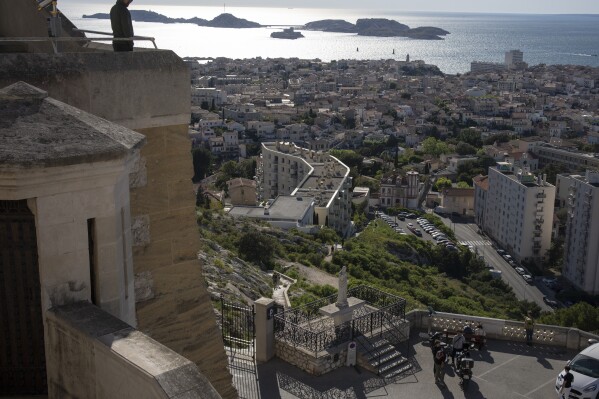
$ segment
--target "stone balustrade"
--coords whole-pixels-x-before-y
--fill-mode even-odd
[[[406,314],[406,319],[410,321],[413,328],[425,329],[439,331],[461,331],[467,324],[473,328],[480,323],[483,327],[487,338],[501,340],[525,342],[525,335],[524,322],[466,315],[437,312],[430,316],[428,311],[422,310],[415,310]],[[564,347],[573,350],[580,350],[588,346],[589,339],[599,340],[599,336],[574,328],[562,327],[553,325],[535,324],[533,336],[533,342]]]

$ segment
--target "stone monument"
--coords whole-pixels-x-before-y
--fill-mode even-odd
[[[337,308],[345,308],[348,306],[347,293],[347,273],[346,268],[344,265],[339,274],[338,291],[338,296],[336,304]]]
[[[362,307],[366,302],[354,297],[347,297],[347,270],[344,265],[339,274],[339,282],[338,297],[336,303],[325,306],[319,309],[319,311],[322,315],[332,317],[336,326],[340,325],[350,320],[351,322],[353,311]]]

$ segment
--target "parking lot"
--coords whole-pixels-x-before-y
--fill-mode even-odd
[[[419,218],[416,214],[410,213],[401,213],[396,216],[390,216],[382,212],[380,212],[376,215],[384,221],[399,234],[414,235],[425,240],[430,241],[437,245],[442,245],[451,250],[457,250],[457,243],[444,234],[430,222],[423,218]]]

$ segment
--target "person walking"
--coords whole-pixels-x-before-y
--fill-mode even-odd
[[[445,372],[445,365],[446,355],[444,349],[441,345],[439,341],[436,341],[435,345],[434,364],[434,371],[435,381],[445,386],[444,380]]]
[[[560,373],[560,377],[562,381],[562,384],[559,391],[559,399],[568,399],[572,384],[574,380],[574,377],[572,373],[570,373],[570,366],[565,366],[564,370]]]
[[[111,26],[112,28],[114,38],[130,38],[134,36],[131,15],[128,9],[128,7],[133,0],[116,0],[116,4],[111,8],[110,13]],[[113,48],[115,52],[129,51],[133,51],[133,40],[128,41],[113,41]]]
[[[466,343],[466,339],[462,333],[463,332],[459,332],[453,337],[452,342],[452,349],[451,354],[452,364],[455,368],[455,357],[457,352],[461,352],[463,350],[464,346]]]
[[[532,343],[534,328],[535,323],[531,311],[528,311],[526,317],[525,315],[524,320],[526,335],[526,341],[527,345],[532,346]]]

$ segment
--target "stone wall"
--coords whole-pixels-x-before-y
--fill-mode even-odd
[[[301,348],[297,348],[285,342],[280,341],[276,341],[276,355],[283,360],[294,365],[312,375],[319,376],[346,365],[347,356],[347,343],[338,346],[328,350],[324,353],[320,353],[318,358],[313,354]]]
[[[133,258],[136,286],[138,328],[195,363],[224,398],[232,398],[238,396],[232,385],[232,378],[227,369],[227,361],[221,336],[202,272],[202,266],[197,256],[199,245],[199,232],[195,217],[195,196],[191,182],[193,171],[187,125],[137,130],[146,136],[147,144],[141,151],[141,158],[147,170],[147,184],[142,187],[133,188],[131,192],[131,207],[132,219],[138,222],[133,230]]]
[[[46,323],[48,327],[48,338],[46,344],[46,352],[48,361],[60,367],[48,368],[48,397],[65,399],[74,398],[99,399],[162,398],[199,397],[209,399],[220,399],[219,395],[193,363],[116,318],[87,302],[80,302],[56,308],[46,312]]]

